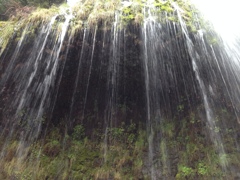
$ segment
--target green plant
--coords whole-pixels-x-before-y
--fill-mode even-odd
[[[124,128],[120,127],[121,128],[110,128],[109,131],[112,137],[115,138],[122,138],[122,137],[124,133]]]
[[[177,179],[185,177],[183,178],[186,178],[194,175],[194,170],[190,167],[184,165],[180,165],[179,167],[179,171],[176,177]]]
[[[215,133],[219,133],[221,129],[219,128],[221,127],[214,127],[214,131]]]
[[[162,129],[163,135],[167,137],[172,138],[174,137],[174,132],[175,126],[173,122],[164,122],[162,125]]]
[[[202,162],[199,162],[197,166],[197,173],[200,175],[207,175],[208,174],[208,170],[206,165]]]
[[[82,140],[83,139],[85,135],[85,131],[84,127],[80,124],[81,125],[76,125],[73,130],[72,136],[74,140]]]
[[[127,139],[129,144],[132,144],[135,140],[136,138],[135,134],[129,134],[129,135]]]
[[[179,113],[183,112],[184,108],[184,106],[185,105],[181,104],[177,106],[177,110]]]
[[[60,142],[57,140],[51,140],[51,141],[44,145],[43,152],[44,154],[51,157],[55,157],[60,153],[61,147]]]

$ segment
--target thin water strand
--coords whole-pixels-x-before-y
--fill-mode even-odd
[[[214,131],[214,129],[216,126],[214,119],[213,111],[212,110],[209,104],[209,100],[208,100],[206,88],[203,81],[202,80],[199,71],[197,63],[197,60],[200,61],[199,56],[195,51],[194,48],[193,44],[190,38],[188,33],[187,28],[182,18],[180,13],[180,9],[176,3],[172,3],[173,7],[176,9],[179,21],[184,35],[185,35],[187,42],[187,46],[189,53],[191,57],[193,69],[195,73],[197,80],[199,84],[203,99],[205,111],[206,113],[207,122],[211,139],[215,146],[219,154],[219,158],[221,162],[222,168],[226,171],[227,164],[227,160],[225,158],[221,158],[221,156],[225,154],[225,150],[224,149],[222,140],[220,135]]]

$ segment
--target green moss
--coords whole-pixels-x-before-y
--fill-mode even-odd
[[[76,125],[70,135],[63,135],[59,128],[53,128],[44,139],[44,141],[40,139],[30,146],[25,148],[23,152],[24,156],[19,159],[16,153],[20,144],[18,140],[12,141],[6,146],[6,154],[5,159],[1,161],[2,173],[7,180],[11,177],[15,177],[19,179],[44,179],[48,178],[53,179],[123,179],[149,179],[151,175],[143,171],[146,169],[148,147],[147,132],[145,129],[137,128],[137,124],[133,123],[126,125],[123,122],[120,126],[109,128],[107,140],[108,144],[107,149],[103,143],[103,138],[95,138],[86,137],[85,130],[82,125]],[[156,157],[156,161],[160,162],[162,175],[167,177],[170,175],[169,164],[169,159],[173,166],[177,167],[175,179],[229,179],[234,178],[230,171],[226,173],[222,171],[222,160],[226,161],[236,168],[239,168],[240,154],[236,149],[232,148],[234,142],[226,129],[226,135],[224,140],[227,153],[219,155],[215,148],[215,146],[204,138],[198,132],[205,128],[201,124],[198,119],[197,113],[192,112],[183,119],[179,120],[171,120],[164,119],[160,126],[155,128],[155,134],[161,134],[161,138],[159,144],[159,153]],[[221,111],[223,117],[229,117],[226,111]],[[172,157],[176,158],[173,164]],[[103,137],[104,133],[97,136]]]
[[[8,44],[10,40],[14,35],[15,34],[15,30],[17,23],[13,21],[9,21],[5,22],[6,21],[0,21],[0,47],[1,47],[0,51],[0,55],[1,55],[3,51],[4,51]]]
[[[148,6],[147,1],[139,0],[135,0],[129,5],[124,7],[121,1],[106,0],[108,1],[100,0],[95,1],[91,0],[86,0],[86,1],[78,3],[73,9],[74,18],[71,21],[71,31],[68,32],[73,35],[80,30],[85,27],[95,28],[97,26],[101,23],[105,24],[105,26],[111,26],[115,19],[116,11],[120,16],[119,22],[122,22],[123,27],[129,24],[142,24],[144,20],[144,16],[149,17],[148,10],[150,8],[151,13],[157,21],[164,23],[167,21],[177,22],[178,20],[177,16],[172,6],[171,1],[163,1],[155,0],[153,8]],[[58,15],[58,18],[63,13],[61,9],[67,8],[66,3],[58,7],[54,6],[47,9],[43,8],[39,8],[35,10],[27,16],[18,18],[14,21],[0,22],[0,28],[4,26],[5,28],[0,32],[1,38],[0,40],[1,52],[5,49],[9,41],[13,35],[16,29],[21,29],[28,24],[31,24],[28,35],[34,37],[38,28],[40,24],[48,23],[52,17]],[[198,29],[195,25],[200,23],[195,22],[193,17],[193,13],[197,13],[193,7],[190,3],[183,1],[179,0],[175,2],[179,5],[183,12],[182,15],[186,23],[190,30],[194,32]],[[63,22],[59,20],[56,26],[56,30],[61,27],[59,23]],[[20,40],[21,34],[18,34],[16,40]],[[145,7],[146,11],[143,12]]]
[[[60,8],[55,6],[52,6],[52,7],[48,9],[40,8],[39,8],[33,12],[32,13],[27,20],[27,22],[25,23],[33,22],[37,23],[42,22],[40,23],[45,22],[49,22],[52,17],[56,15],[60,12]]]
[[[139,132],[137,135],[132,133],[136,130],[136,126],[133,122],[130,126],[124,126],[112,128],[109,132],[117,139],[113,140],[109,136],[109,140],[116,141],[108,145],[108,151],[106,157],[104,157],[102,141],[94,140],[90,140],[84,135],[81,124],[76,126],[75,127],[72,135],[65,138],[62,137],[58,128],[54,128],[46,137],[44,141],[39,140],[26,149],[27,154],[18,165],[18,157],[15,155],[18,147],[18,141],[12,141],[7,147],[9,154],[5,160],[6,161],[2,161],[3,171],[6,175],[6,179],[13,176],[19,179],[44,179],[48,178],[53,179],[57,178],[58,179],[96,179],[100,178],[129,179],[142,176],[143,160],[143,154],[142,149],[145,145],[143,137],[145,139],[144,131]],[[122,140],[126,140],[129,139],[129,144]],[[121,140],[118,139],[121,135]],[[129,138],[133,136],[134,135],[134,138]]]

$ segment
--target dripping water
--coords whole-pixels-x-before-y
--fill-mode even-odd
[[[96,26],[94,30],[93,45],[91,54],[90,63],[89,70],[87,79],[87,83],[85,95],[84,100],[83,111],[83,115],[82,119],[84,119],[85,106],[86,106],[87,99],[88,93],[89,83],[91,75],[93,60],[94,52],[95,48],[96,38],[97,27]]]
[[[16,99],[12,102],[11,107],[17,107],[14,114],[15,114],[13,118],[16,120],[10,130],[4,143],[1,153],[1,157],[4,157],[6,148],[11,138],[12,138],[13,132],[17,131],[17,126],[22,126],[22,127],[19,133],[20,138],[18,146],[16,150],[16,158],[17,156],[16,168],[20,167],[22,162],[27,155],[27,151],[28,147],[34,139],[36,139],[41,131],[42,126],[44,109],[50,105],[51,97],[50,92],[54,85],[57,73],[57,69],[59,69],[59,59],[60,55],[68,28],[70,20],[72,19],[72,15],[65,14],[66,19],[62,26],[61,33],[56,38],[55,43],[53,40],[53,46],[51,52],[45,57],[46,49],[49,48],[49,38],[53,31],[53,24],[55,23],[57,16],[54,16],[48,24],[43,24],[38,36],[33,45],[33,51],[29,55],[24,68],[15,74],[14,81],[17,81],[16,88],[16,96],[13,98]],[[15,51],[12,62],[14,63],[16,58],[20,55],[20,49],[25,47],[21,45],[23,45],[23,41],[25,38],[25,31],[28,29],[25,29]],[[39,71],[45,75],[43,78],[39,77]],[[8,68],[12,68],[13,64],[10,63]],[[6,131],[9,127],[5,125]],[[42,72],[41,68],[45,69]]]
[[[214,114],[212,109],[210,106],[209,99],[208,97],[206,88],[202,79],[200,75],[197,61],[201,61],[200,57],[194,49],[194,46],[190,38],[188,33],[187,28],[182,18],[180,13],[180,9],[176,3],[172,3],[173,6],[177,12],[178,17],[182,30],[182,31],[186,38],[187,46],[189,53],[191,57],[193,69],[195,73],[197,81],[198,81],[200,89],[202,94],[206,116],[208,126],[211,139],[215,146],[219,154],[219,158],[221,162],[222,168],[226,171],[227,164],[227,160],[225,158],[221,158],[225,153],[225,152],[221,136],[216,132],[214,130],[217,126],[214,119]]]
[[[107,160],[108,138],[109,129],[117,125],[114,122],[116,117],[115,116],[117,109],[116,110],[117,102],[117,98],[118,78],[119,69],[120,53],[120,49],[121,33],[120,14],[116,11],[115,17],[115,21],[112,26],[111,31],[111,37],[112,41],[110,53],[109,64],[108,74],[107,81],[108,79],[107,89],[109,94],[107,98],[107,106],[105,111],[105,115],[104,120],[105,118],[104,143],[104,163]]]
[[[78,62],[77,74],[74,83],[75,81],[74,85],[74,89],[73,94],[71,100],[70,109],[69,116],[68,120],[73,123],[74,121],[72,119],[73,108],[75,103],[76,93],[77,93],[77,89],[79,82],[80,75],[81,63],[83,59],[83,56],[86,42],[85,42],[88,37],[88,32],[86,28],[84,28],[83,36],[82,45],[80,56],[80,58]]]

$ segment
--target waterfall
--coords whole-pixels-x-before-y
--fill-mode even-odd
[[[41,15],[31,15],[19,23],[14,24],[17,28],[11,38],[5,41],[6,36],[1,37],[0,72],[0,127],[1,131],[0,156],[0,179],[18,178],[45,179],[172,179],[230,179],[239,178],[240,160],[239,132],[240,116],[240,74],[239,28],[236,17],[238,13],[236,9],[229,13],[234,20],[234,26],[222,11],[224,2],[186,1],[140,1],[68,0],[66,4],[43,11],[45,16],[36,10]],[[232,5],[237,6],[237,1],[231,0]],[[1,42],[8,42],[5,48]],[[230,29],[223,27],[225,22]]]
[[[212,140],[219,152],[219,154],[225,154],[225,152],[224,147],[223,147],[221,138],[218,133],[216,133],[213,129],[217,127],[215,123],[214,116],[212,110],[212,109],[209,104],[209,101],[207,95],[206,88],[203,81],[200,76],[199,71],[198,64],[197,66],[197,61],[201,61],[198,54],[194,51],[194,46],[191,40],[190,39],[186,26],[183,21],[180,15],[179,8],[176,4],[173,4],[176,10],[177,11],[181,26],[183,32],[186,37],[187,41],[187,45],[189,53],[191,57],[193,69],[195,73],[197,81],[198,81],[201,91],[203,98],[204,106],[206,113],[207,122],[209,127],[210,133]],[[223,160],[222,165],[223,163],[223,168],[225,168],[227,162],[224,162],[227,160]],[[206,53],[206,47],[203,51],[205,50]],[[203,41],[202,41],[203,43],[205,42]],[[205,45],[204,43],[203,46]]]

